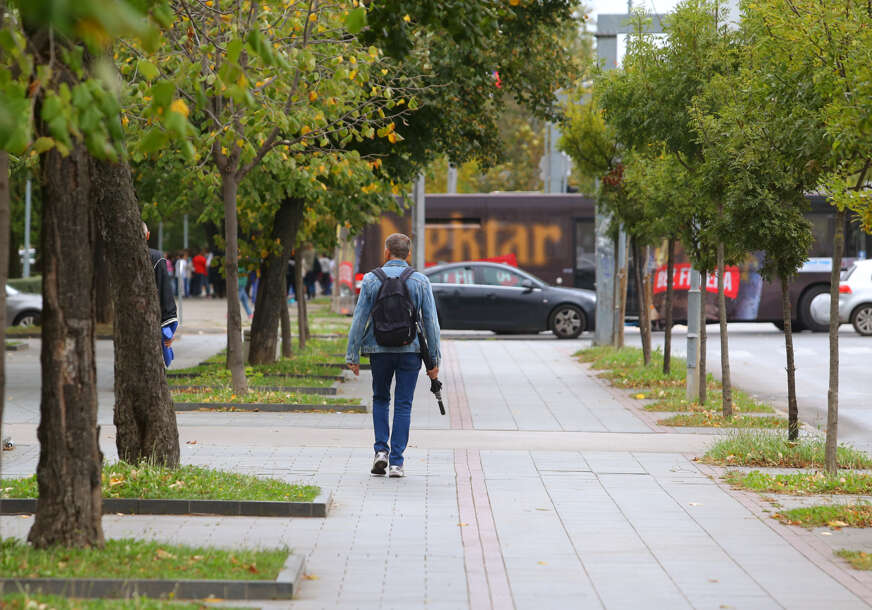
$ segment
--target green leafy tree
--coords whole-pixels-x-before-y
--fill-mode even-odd
[[[219,0],[204,3],[188,0],[174,4],[175,19],[166,33],[167,42],[154,53],[144,54],[126,63],[121,72],[134,79],[139,88],[137,116],[130,119],[147,122],[165,113],[178,118],[174,124],[147,129],[132,154],[138,161],[160,151],[174,132],[187,138],[181,151],[197,171],[210,175],[209,180],[220,185],[224,225],[225,275],[229,294],[237,294],[238,231],[237,196],[244,180],[269,156],[285,148],[293,153],[347,146],[352,140],[379,137],[393,143],[400,141],[395,122],[413,106],[409,83],[398,77],[385,84],[391,68],[378,49],[361,45],[354,36],[365,24],[366,10],[351,3],[327,4],[314,1],[289,4],[277,1],[256,3],[245,0]],[[235,393],[247,391],[241,352],[241,325],[238,299],[228,299],[228,361]],[[190,129],[183,119],[189,116],[194,128]],[[152,85],[163,74],[166,78]]]
[[[745,13],[750,27],[760,34],[756,41],[758,64],[757,75],[761,75],[768,90],[776,99],[807,109],[805,131],[829,143],[828,150],[813,161],[820,165],[821,184],[828,192],[835,211],[834,249],[832,262],[829,343],[830,358],[826,452],[826,470],[833,473],[837,468],[836,453],[838,430],[838,285],[844,245],[844,226],[848,212],[856,215],[865,230],[872,228],[872,200],[869,196],[869,172],[872,162],[872,128],[869,123],[872,44],[872,10],[869,6],[849,0],[822,2],[810,0],[766,0],[747,5]],[[781,83],[771,76],[784,74],[804,95],[799,98],[785,99]]]

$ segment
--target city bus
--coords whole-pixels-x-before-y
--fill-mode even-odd
[[[514,264],[555,285],[592,289],[596,287],[595,231],[594,227],[595,201],[581,194],[524,193],[456,194],[427,194],[425,239],[427,264],[473,260],[496,260]],[[790,293],[797,330],[825,331],[826,320],[815,316],[812,304],[817,296],[829,292],[832,246],[835,215],[823,195],[810,195],[809,217],[815,238],[809,257],[790,284]],[[780,281],[764,281],[759,272],[764,253],[757,251],[748,254],[741,264],[727,267],[725,278],[728,320],[733,321],[755,321],[781,324],[782,314]],[[380,264],[385,238],[393,232],[411,233],[411,213],[404,216],[388,213],[358,236],[355,246],[358,272],[365,272]],[[666,248],[665,244],[652,250],[654,320],[655,325],[663,318],[666,287]],[[679,243],[676,247],[674,320],[684,323],[686,316],[686,297],[690,281],[690,265]],[[872,246],[872,237],[863,233],[854,221],[849,218],[846,222],[846,246],[843,267],[858,259],[866,258]],[[628,317],[633,318],[636,311],[634,289],[629,281]],[[712,321],[717,318],[716,299],[710,296],[707,300],[707,314]],[[706,293],[717,294],[716,274],[710,274],[706,282]]]

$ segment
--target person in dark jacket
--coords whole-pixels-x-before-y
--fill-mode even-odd
[[[153,267],[160,309],[160,328],[161,344],[165,365],[169,366],[174,357],[171,345],[179,323],[176,305],[173,295],[172,280],[167,269],[167,262],[159,250],[149,248],[150,261]],[[147,242],[150,235],[147,225],[143,222],[143,230]]]

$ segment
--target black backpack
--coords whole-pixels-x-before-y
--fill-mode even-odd
[[[414,269],[410,267],[404,270],[398,278],[388,277],[381,268],[374,269],[373,274],[382,282],[374,304],[371,315],[375,339],[379,345],[386,347],[400,347],[412,343],[416,336],[417,313],[410,297],[406,283],[409,277],[414,273]]]

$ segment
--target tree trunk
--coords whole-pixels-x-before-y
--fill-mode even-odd
[[[0,283],[5,286],[8,276],[10,252],[10,181],[9,158],[8,153],[0,150]],[[5,395],[5,347],[0,355],[0,443],[3,439],[2,428]],[[4,345],[5,346],[5,330],[7,325],[6,312],[6,293],[3,289],[0,293],[0,333],[3,333]],[[6,9],[0,5],[0,23],[3,18],[2,11]]]
[[[307,332],[307,326],[305,318],[306,312],[306,300],[307,298],[303,282],[302,265],[303,261],[301,248],[298,246],[295,251],[295,289],[298,313],[298,339],[300,352],[304,350],[306,346]]]
[[[727,418],[732,417],[732,394],[730,374],[726,305],[725,290],[725,275],[724,244],[720,243],[717,250],[718,280],[718,302],[720,333],[720,342],[722,377],[722,415]]]
[[[232,297],[226,299],[227,305],[227,363],[231,373],[231,388],[236,395],[245,395],[248,390],[247,381],[245,375],[242,348],[240,302],[238,298],[238,237],[237,204],[238,178],[230,172],[222,174],[222,194],[224,206],[225,230],[225,257],[224,261],[227,293]]]
[[[786,354],[786,363],[788,394],[788,439],[794,441],[798,439],[799,428],[798,421],[798,409],[796,393],[794,347],[792,333],[792,318],[789,288],[789,279],[786,275],[781,278],[782,302],[782,308]]]
[[[653,297],[652,292],[650,268],[648,264],[650,257],[650,246],[646,246],[642,251],[644,260],[642,271],[642,278],[643,302],[645,315],[643,323],[643,329],[648,351],[648,364],[650,364],[652,345],[651,313],[652,307],[652,301]]]
[[[292,336],[292,332],[288,308],[287,297],[288,290],[287,277],[286,273],[283,278],[283,284],[285,288],[282,301],[280,320],[282,340],[282,358],[291,358],[293,355]]]
[[[674,260],[675,240],[671,237],[668,241],[667,264],[667,286],[665,304],[664,352],[663,361],[663,373],[668,375],[671,370],[671,349],[673,317],[674,279]]]
[[[149,459],[172,468],[178,466],[180,454],[178,431],[174,407],[167,383],[160,341],[161,318],[154,273],[143,236],[141,219],[129,165],[91,159],[92,192],[99,227],[103,237],[115,307],[114,350],[115,374],[114,378],[116,442],[119,457],[130,464]]]
[[[277,331],[279,327],[282,308],[287,309],[287,299],[286,280],[288,261],[302,217],[303,200],[295,198],[288,198],[283,201],[274,218],[271,238],[280,242],[282,246],[279,254],[271,253],[261,263],[261,275],[257,295],[256,306],[251,328],[251,339],[249,357],[249,364],[262,364],[274,362],[276,358],[277,346]]]
[[[707,293],[707,272],[704,268],[701,272],[702,280],[701,279],[700,311],[700,318],[698,367],[699,373],[699,390],[698,401],[700,405],[705,405],[707,401],[707,374],[706,370],[707,340],[707,329],[706,325],[707,319],[706,311]]]
[[[840,325],[838,307],[840,275],[844,244],[845,210],[839,209],[836,214],[831,275],[829,325],[829,380],[827,410],[827,421],[825,459],[825,470],[830,473],[835,473],[838,468],[837,457],[839,370],[838,331]]]
[[[639,325],[641,338],[644,366],[650,365],[651,350],[650,337],[650,325],[648,313],[646,310],[647,302],[645,295],[645,282],[643,281],[642,260],[641,249],[635,237],[632,240],[632,249],[635,287],[637,296],[639,315]]]
[[[39,501],[29,540],[38,549],[51,546],[86,547],[103,546],[101,479],[102,454],[99,445],[95,358],[95,297],[94,252],[96,225],[89,190],[89,159],[83,144],[75,144],[67,158],[54,149],[42,155],[43,208],[41,245],[43,260],[43,296],[41,360],[42,382],[38,435],[40,451],[37,473]],[[41,124],[37,135],[49,135]]]
[[[112,324],[114,319],[113,292],[110,286],[110,268],[114,263],[113,257],[107,253],[107,249],[102,236],[102,228],[97,233],[94,258],[95,262],[96,300],[96,322],[100,324]],[[142,235],[141,220],[139,234]],[[93,182],[93,173],[91,178]],[[139,214],[137,207],[137,215]]]
[[[624,263],[619,270],[617,283],[618,289],[617,305],[618,309],[618,317],[615,330],[616,345],[619,349],[624,347],[625,339],[625,327],[627,296],[629,263],[629,252],[630,244],[628,238],[625,242],[623,258]]]

